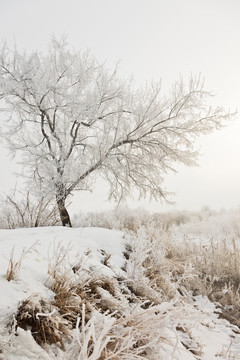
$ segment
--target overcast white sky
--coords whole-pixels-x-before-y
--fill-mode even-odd
[[[205,78],[206,88],[214,92],[213,105],[219,105],[234,110],[240,106],[240,0],[0,0],[0,38],[12,44],[15,40],[19,48],[44,50],[51,34],[59,35],[68,34],[69,43],[77,49],[90,49],[100,61],[105,61],[111,67],[120,59],[120,70],[124,76],[133,74],[138,83],[162,78],[166,88],[182,75],[187,79],[190,73],[197,74],[202,73]],[[199,140],[198,145],[201,149],[202,155],[199,160],[199,168],[178,167],[178,175],[169,175],[166,179],[166,189],[176,192],[174,207],[166,208],[157,203],[141,202],[141,205],[156,211],[171,209],[200,209],[204,204],[216,209],[222,208],[240,207],[240,115],[237,120],[219,132]],[[80,210],[99,210],[109,208],[101,183],[91,196],[84,194],[78,198]],[[13,173],[16,165],[8,160],[5,151],[1,149],[0,159],[1,163],[1,171],[0,184],[2,191],[6,191],[16,183],[16,177]],[[129,202],[130,206],[137,206],[136,202]]]

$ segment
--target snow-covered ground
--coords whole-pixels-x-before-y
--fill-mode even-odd
[[[70,346],[69,338],[65,340],[65,351],[52,345],[44,349],[37,344],[31,334],[30,330],[24,330],[18,327],[15,333],[9,325],[17,314],[19,303],[34,294],[50,301],[54,300],[55,294],[51,288],[53,272],[57,268],[68,269],[68,276],[74,279],[80,267],[81,274],[90,274],[89,278],[101,276],[111,281],[122,282],[119,288],[118,303],[121,308],[121,315],[130,314],[127,309],[136,307],[136,303],[124,303],[130,298],[124,295],[124,282],[133,272],[134,263],[126,255],[126,240],[121,232],[99,228],[78,228],[46,227],[39,228],[8,230],[0,230],[0,344],[1,348],[0,359],[7,360],[35,360],[64,359],[80,360],[127,359],[127,357],[108,357],[107,353],[102,357],[94,351],[90,352],[88,357],[84,357],[80,342],[78,349],[71,358],[68,350]],[[153,342],[157,339],[152,339],[154,348],[159,352],[151,357],[144,353],[134,356],[129,352],[129,360],[133,359],[192,360],[198,359],[207,360],[240,359],[240,329],[225,320],[218,317],[216,306],[205,297],[199,296],[193,297],[189,296],[183,297],[178,295],[167,304],[160,304],[157,312],[162,312],[159,324],[159,329],[161,340],[157,347]],[[7,269],[11,270],[8,262],[12,258],[13,279],[9,281],[6,279]],[[108,319],[108,325],[112,320],[107,313],[98,319]],[[111,291],[107,288],[101,290],[107,302],[106,292]],[[74,338],[77,330],[72,329],[69,334]],[[14,266],[21,258],[21,263],[14,271]],[[38,316],[51,316],[51,314],[38,314]],[[109,335],[105,335],[106,339],[106,343],[109,341]],[[90,342],[98,342],[93,337]],[[136,281],[140,281],[135,277]]]

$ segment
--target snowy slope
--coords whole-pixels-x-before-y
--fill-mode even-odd
[[[0,230],[0,344],[2,348],[0,355],[0,359],[8,360],[59,359],[69,359],[61,349],[53,351],[51,346],[47,352],[35,342],[30,332],[17,328],[18,336],[10,332],[8,325],[12,320],[17,311],[20,302],[33,294],[39,294],[50,301],[54,299],[54,293],[51,289],[51,269],[59,262],[58,266],[67,266],[71,270],[80,262],[83,270],[90,273],[92,277],[100,275],[110,279],[126,278],[125,269],[127,260],[125,254],[125,241],[122,233],[116,231],[98,228],[77,228],[73,229],[57,227],[8,230]],[[210,303],[208,299],[199,296],[193,299],[189,298],[185,299],[176,298],[171,306],[174,311],[170,310],[167,317],[165,314],[162,345],[153,359],[174,360],[191,360],[198,359],[207,360],[240,359],[240,331],[225,320],[218,318],[214,304]],[[17,262],[23,253],[21,265],[13,280],[7,282],[6,274],[11,254],[13,250],[13,263]],[[122,301],[122,312],[126,306],[120,294],[118,298]],[[79,356],[75,354],[75,359],[85,359]],[[163,312],[168,305],[162,305]],[[98,359],[92,355],[88,359]],[[129,355],[129,359],[138,359]],[[103,296],[107,291],[102,289]],[[74,279],[74,270],[71,275]]]

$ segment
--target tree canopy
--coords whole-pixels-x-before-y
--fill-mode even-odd
[[[44,196],[54,196],[57,202],[63,225],[72,225],[64,202],[72,192],[78,190],[88,190],[93,189],[97,175],[103,177],[110,185],[109,197],[120,201],[128,196],[133,186],[138,192],[140,197],[150,194],[154,198],[166,198],[163,186],[164,175],[170,170],[174,170],[176,163],[195,165],[198,153],[194,148],[194,141],[200,134],[207,134],[223,126],[233,115],[225,112],[223,108],[212,108],[208,106],[208,99],[211,94],[204,90],[202,78],[192,76],[186,84],[181,79],[173,85],[168,95],[161,94],[161,82],[155,82],[137,90],[131,80],[120,79],[117,68],[111,71],[104,65],[100,64],[89,52],[80,53],[70,49],[65,40],[58,41],[53,38],[50,43],[46,54],[41,54],[36,51],[28,54],[17,49],[10,50],[5,44],[0,51],[0,96],[2,107],[8,114],[5,130],[5,137],[11,150],[21,152],[25,165],[24,174]]]

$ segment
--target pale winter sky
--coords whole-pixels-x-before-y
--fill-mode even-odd
[[[228,109],[240,109],[240,0],[0,0],[0,38],[12,45],[15,41],[19,48],[44,50],[51,35],[59,36],[66,34],[71,45],[76,49],[90,49],[100,61],[106,61],[110,68],[120,59],[120,71],[124,76],[133,75],[139,84],[149,80],[162,78],[164,87],[168,88],[181,75],[187,79],[190,74],[202,74],[205,78],[205,88],[217,94],[212,100],[214,105],[224,106]],[[212,135],[200,139],[197,145],[201,150],[202,155],[199,160],[199,167],[193,168],[179,167],[176,175],[172,174],[166,177],[165,186],[167,190],[175,192],[175,206],[167,207],[157,203],[141,202],[141,206],[157,211],[176,209],[200,209],[204,204],[216,209],[240,207],[240,115],[228,127]],[[74,200],[74,210],[101,210],[111,207],[106,200],[105,184],[100,183],[93,195],[83,194]],[[3,192],[7,192],[16,182],[15,170],[17,166],[8,159],[5,150],[1,148],[0,158],[1,164],[0,186]],[[139,204],[130,200],[129,205],[134,208]]]

